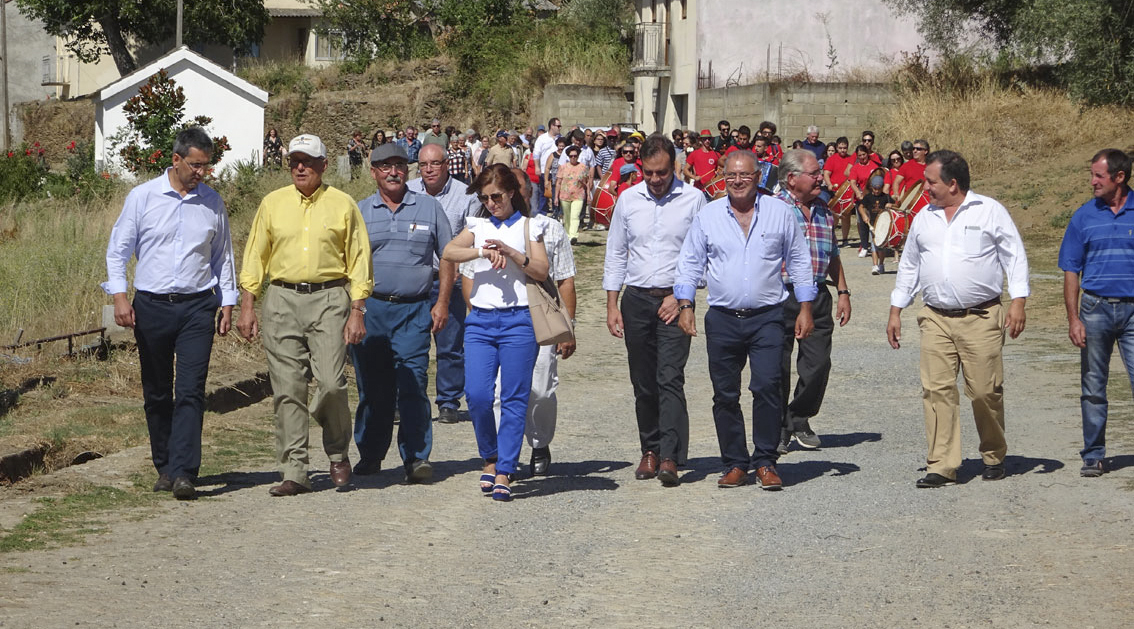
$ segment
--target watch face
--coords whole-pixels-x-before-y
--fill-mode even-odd
[[[354,308],[354,309],[362,313],[362,314],[366,314],[367,313],[367,309],[365,305]]]

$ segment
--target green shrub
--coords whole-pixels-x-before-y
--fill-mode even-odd
[[[44,178],[48,171],[43,158],[44,151],[37,142],[30,146],[24,143],[9,151],[0,161],[0,202],[17,201],[36,194],[44,184]]]

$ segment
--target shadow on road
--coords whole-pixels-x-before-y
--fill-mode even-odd
[[[821,434],[822,448],[825,449],[832,448],[849,447],[869,442],[878,442],[882,440],[882,433],[872,432],[853,432],[855,433],[837,434]]]
[[[220,486],[208,489],[199,489],[197,493],[198,497],[209,497],[222,495],[230,492],[249,488],[257,486],[278,483],[280,479],[279,474],[275,472],[255,471],[257,472],[228,472],[220,474],[200,477],[196,483],[198,487],[209,487],[215,485]]]
[[[1030,473],[1045,474],[1054,472],[1065,467],[1064,463],[1054,459],[1038,458],[1014,455],[1007,455],[1004,462],[1006,473],[1010,476]],[[985,467],[983,461],[979,459],[967,459],[962,464],[957,474],[957,483],[963,483],[981,476]]]
[[[1122,455],[1105,459],[1104,465],[1104,469],[1111,472],[1120,470],[1126,467],[1130,467],[1134,466],[1134,455]]]
[[[776,466],[785,486],[797,485],[824,476],[845,476],[861,470],[858,465],[850,463],[816,460],[791,463],[779,462]]]
[[[609,473],[631,466],[627,461],[581,461],[579,462],[553,462],[550,475],[542,477],[534,477],[526,476],[517,480],[512,486],[513,495],[518,498],[531,498],[552,495],[569,491],[613,490],[620,486],[614,479],[596,475]]]

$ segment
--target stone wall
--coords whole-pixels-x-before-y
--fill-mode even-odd
[[[787,147],[793,141],[804,137],[808,126],[814,124],[820,128],[820,138],[828,142],[844,135],[851,139],[851,150],[856,145],[862,131],[875,127],[885,109],[897,103],[897,98],[886,84],[808,83],[796,84],[765,83],[751,85],[703,90],[698,91],[696,118],[699,127],[711,129],[715,133],[717,120],[728,119],[734,128],[746,123],[754,132],[761,121],[769,120],[777,124],[777,131]],[[892,139],[878,138],[878,151],[890,150]]]
[[[619,87],[601,87],[557,84],[545,86],[542,99],[537,99],[532,106],[533,125],[544,124],[553,117],[560,117],[565,130],[576,124],[587,126],[607,126],[615,122],[621,123],[631,120],[632,106],[626,95],[626,89]]]

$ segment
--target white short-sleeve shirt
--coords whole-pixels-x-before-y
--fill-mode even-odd
[[[492,269],[488,258],[479,258],[469,263],[474,283],[470,302],[473,307],[488,309],[528,306],[526,283],[526,275],[520,266],[509,260],[503,269]],[[465,226],[474,236],[474,247],[482,247],[488,239],[496,239],[520,251],[528,251],[524,241],[525,217],[516,212],[504,222],[498,222],[491,218],[469,217]],[[531,241],[541,241],[544,227],[532,220],[528,228]]]

